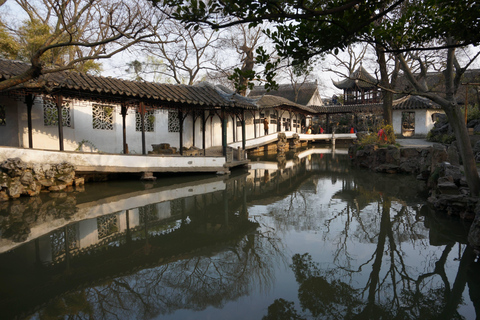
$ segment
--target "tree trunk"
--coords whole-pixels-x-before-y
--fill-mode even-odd
[[[448,118],[450,124],[453,129],[462,160],[466,179],[472,196],[478,196],[480,189],[480,180],[475,159],[468,134],[468,132],[464,121],[464,117],[460,110],[458,105],[448,107],[442,106]]]
[[[387,68],[387,64],[385,54],[385,48],[377,43],[376,48],[377,60],[379,65],[381,78],[380,81],[383,99],[383,119],[385,124],[392,125],[393,121],[392,115],[393,103],[393,92],[389,91],[391,87]]]
[[[419,94],[424,96],[440,105],[447,115],[449,123],[453,129],[463,163],[465,176],[472,196],[478,196],[480,191],[480,180],[476,165],[475,157],[474,156],[463,115],[459,108],[455,98],[454,70],[455,48],[450,48],[448,51],[445,72],[444,71],[445,89],[445,98],[441,97],[438,93],[429,92],[427,88],[423,86],[415,79],[411,70],[408,66],[403,55],[397,55],[406,76],[409,81],[415,88]]]

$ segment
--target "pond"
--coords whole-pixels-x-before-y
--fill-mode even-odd
[[[2,319],[328,319],[475,319],[480,303],[480,271],[473,249],[467,245],[468,224],[453,218],[431,212],[426,205],[425,183],[411,176],[377,174],[351,167],[345,150],[336,150],[313,148],[282,156],[253,157],[250,169],[236,170],[229,176],[196,175],[192,176],[163,176],[155,182],[123,181],[86,184],[83,190],[67,194],[43,194],[39,197],[0,203],[0,314]]]

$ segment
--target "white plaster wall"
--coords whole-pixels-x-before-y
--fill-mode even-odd
[[[400,135],[402,134],[401,123],[402,116],[402,112],[415,112],[415,136],[426,136],[431,129],[432,129],[434,125],[434,121],[432,119],[432,115],[435,113],[444,113],[443,111],[430,109],[426,110],[424,109],[420,110],[394,110],[392,114],[393,119],[393,123],[394,133]]]
[[[402,133],[401,126],[402,114],[402,110],[393,110],[392,115],[392,123],[395,136],[396,135],[401,135]]]
[[[3,126],[0,125],[0,145],[5,146],[20,147],[24,147],[20,143],[21,140],[19,138],[20,133],[18,129],[19,121],[19,111],[21,111],[23,107],[26,115],[26,105],[20,102],[10,98],[6,97],[0,97],[0,104],[5,108],[6,116],[6,124]],[[27,145],[28,148],[28,142]]]
[[[427,134],[433,128],[435,123],[432,118],[432,115],[438,113],[444,114],[445,112],[442,110],[435,110],[431,109],[426,111],[426,123],[425,121],[426,129]]]
[[[221,120],[216,116],[212,116],[214,117],[210,117],[207,121],[206,128],[206,147],[208,148],[214,146],[221,146],[222,144],[222,135]]]
[[[76,166],[79,171],[83,168],[90,168],[107,169],[112,166],[118,170],[123,167],[125,172],[132,172],[151,171],[151,168],[162,168],[166,171],[170,170],[174,172],[179,169],[191,168],[192,171],[200,171],[205,170],[212,171],[221,171],[224,169],[225,157],[192,157],[170,156],[165,157],[159,156],[126,155],[118,154],[109,154],[69,152],[60,152],[32,149],[22,149],[11,147],[0,147],[0,162],[10,158],[20,157],[25,162],[52,164],[64,162],[68,162]]]
[[[158,203],[156,204],[157,210],[157,215],[158,219],[165,219],[171,217],[171,208],[170,201],[166,201],[168,202],[164,202]]]
[[[97,218],[93,218],[93,219],[84,220],[78,222],[80,248],[85,248],[95,244],[98,243],[98,235],[97,222]]]
[[[93,129],[93,124],[92,107],[94,103],[82,101],[74,101],[73,123],[73,127],[76,133],[76,141],[74,148],[65,148],[65,150],[75,150],[81,141],[88,141],[95,146],[97,151],[108,153],[123,153],[122,127],[122,118],[120,114],[120,106],[111,104],[101,104],[114,107],[113,120],[113,130]]]
[[[422,135],[422,136],[426,136],[429,130],[427,126],[428,118],[427,116],[428,110],[415,110],[415,136]]]
[[[319,106],[323,106],[323,102],[319,93],[317,89],[313,95],[310,100],[307,104],[307,106],[314,105]]]

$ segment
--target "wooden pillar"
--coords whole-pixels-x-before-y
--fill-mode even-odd
[[[293,114],[290,110],[289,112],[289,121],[290,119],[289,123],[290,121],[289,126],[289,131],[294,131],[292,130],[293,128],[293,116],[292,116]]]
[[[226,156],[227,144],[227,134],[226,130],[227,124],[227,120],[225,114],[225,107],[222,107],[221,111],[222,129],[222,150],[223,156]]]
[[[33,94],[26,95],[25,102],[27,106],[27,120],[28,132],[29,148],[33,148],[33,134],[32,115],[32,109],[35,97]]]
[[[192,141],[194,147],[195,145],[195,129],[196,117],[196,113],[194,110],[192,113]]]
[[[206,155],[206,141],[205,134],[206,136],[206,131],[205,126],[206,128],[205,110],[203,111],[202,112],[202,122],[203,126],[202,131],[202,144],[204,156]]]
[[[59,146],[59,151],[64,151],[63,131],[63,116],[62,111],[63,97],[61,96],[57,96],[56,99],[57,114],[58,124]]]
[[[253,113],[253,122],[254,134],[254,138],[258,137],[257,136],[257,132],[256,119],[255,110]]]
[[[145,107],[143,102],[140,102],[139,106],[140,112],[141,122],[141,126],[142,144],[142,154],[145,155],[147,154],[146,149],[145,127]]]
[[[242,110],[242,149],[245,150],[246,146],[246,134],[245,117],[245,110]]]
[[[126,121],[127,109],[126,105],[122,104],[121,108],[122,122],[122,129],[123,147],[123,153],[126,154],[128,153],[127,147],[126,136]]]
[[[233,142],[236,142],[236,135],[237,137],[236,132],[237,128],[236,123],[236,118],[237,118],[236,114],[232,116],[232,128],[233,138]]]
[[[179,149],[180,151],[180,155],[183,155],[183,112],[180,110],[178,111],[179,125],[180,126],[179,131],[180,131],[179,138],[180,142],[179,140],[180,145]]]
[[[328,114],[326,114],[326,132],[324,133],[329,133],[330,131],[330,115]]]

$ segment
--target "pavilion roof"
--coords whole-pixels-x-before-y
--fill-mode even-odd
[[[362,65],[355,71],[347,78],[343,80],[339,81],[332,81],[335,86],[340,89],[350,89],[359,88],[368,89],[376,87],[379,81],[374,77],[368,73],[364,67]]]
[[[325,106],[316,107],[317,111],[317,114],[329,114],[342,113],[381,112],[383,107],[382,103],[371,103],[369,104],[341,105]],[[418,96],[413,96],[409,95],[404,97],[394,100],[392,104],[393,110],[410,110],[433,109],[442,109],[439,105],[426,98]]]

